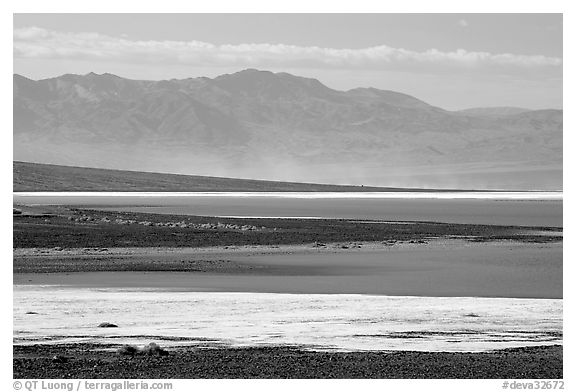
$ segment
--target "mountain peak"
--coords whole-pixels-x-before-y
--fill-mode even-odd
[[[87,73],[89,74],[84,75],[84,77],[102,79],[125,79],[110,73],[106,73],[98,74],[94,72]]]
[[[213,79],[224,79],[234,77],[234,78],[243,77],[267,76],[269,76],[275,75],[273,72],[265,70],[260,70],[252,68],[248,68],[239,71],[227,74],[222,74]]]
[[[285,72],[273,73],[275,72],[253,69],[247,69],[231,74],[227,74],[216,77],[213,81],[219,87],[233,94],[238,94],[252,96],[257,96],[267,99],[297,99],[303,96],[309,96],[320,97],[326,99],[339,99],[338,92],[327,87],[317,80],[293,75]]]
[[[235,73],[234,74],[242,75],[242,74],[246,75],[250,74],[269,75],[275,75],[275,73],[271,71],[265,70],[261,70],[253,68],[248,68],[243,70],[242,70]]]

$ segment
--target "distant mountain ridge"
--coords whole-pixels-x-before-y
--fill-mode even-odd
[[[452,112],[428,104],[407,94],[371,88],[358,88],[347,91],[334,90],[313,79],[266,71],[245,70],[212,78],[206,77],[157,81],[130,80],[109,74],[68,75],[37,81],[14,74],[14,159],[33,162],[120,169],[307,182],[368,184],[394,187],[467,188],[562,189],[562,110],[533,111],[515,108],[481,108]]]

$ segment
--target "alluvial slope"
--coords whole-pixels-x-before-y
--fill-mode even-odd
[[[314,182],[360,183],[391,186],[433,187],[555,189],[561,188],[562,158],[562,110],[529,111],[497,109],[450,112],[430,105],[409,95],[370,88],[336,91],[315,80],[282,73],[252,70],[216,77],[158,81],[135,81],[108,74],[66,75],[37,82],[14,74],[14,156],[16,160],[108,168]]]
[[[81,191],[100,192],[113,192],[117,191],[132,192],[357,192],[396,191],[405,189],[350,186],[266,181],[230,178],[199,176],[179,175],[171,174],[87,168],[23,162],[14,161],[13,166],[13,192],[77,192]]]

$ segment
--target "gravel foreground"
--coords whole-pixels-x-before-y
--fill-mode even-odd
[[[313,352],[291,347],[239,348],[170,348],[166,356],[134,355],[121,355],[116,352],[119,346],[107,346],[88,344],[13,346],[13,378],[18,379],[71,379],[86,378],[95,379],[118,378],[157,379],[244,378],[248,379],[267,378],[326,378],[425,379],[445,378],[450,379],[563,379],[563,349],[561,345],[517,348],[478,353],[420,352]]]

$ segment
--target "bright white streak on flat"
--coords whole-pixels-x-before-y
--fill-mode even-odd
[[[346,294],[283,294],[249,293],[169,292],[141,289],[94,289],[51,286],[25,286],[15,285],[13,289],[14,300],[13,313],[14,342],[21,344],[90,342],[95,343],[149,343],[152,337],[163,345],[201,343],[204,338],[235,346],[249,346],[294,344],[324,349],[357,350],[479,351],[533,345],[562,344],[562,299],[526,299],[502,298],[381,296]],[[119,328],[97,328],[98,324],[105,321],[115,323]],[[158,337],[182,337],[185,341],[173,342]]]
[[[559,191],[515,192],[492,192],[486,191],[484,192],[14,192],[13,195],[18,198],[35,197],[153,197],[199,197],[222,198],[255,198],[259,197],[272,198],[305,199],[474,199],[497,200],[563,200],[563,192]]]

